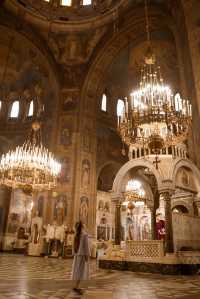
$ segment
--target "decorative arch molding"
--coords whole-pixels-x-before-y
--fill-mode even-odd
[[[171,172],[170,176],[172,180],[173,184],[173,188],[175,189],[175,180],[177,173],[180,168],[185,168],[183,167],[190,169],[194,175],[194,178],[198,192],[200,192],[200,171],[192,161],[185,159],[178,159],[178,162],[177,160],[175,161],[172,170],[171,168]]]
[[[181,206],[185,207],[188,211],[188,214],[192,216],[194,214],[194,210],[192,205],[188,204],[190,203],[183,199],[175,199],[172,201],[172,205],[171,207],[172,211],[176,206]]]
[[[112,165],[116,166],[116,168],[119,168],[123,165],[120,163],[112,160],[108,160],[110,161],[107,161],[103,164],[97,169],[97,181],[98,179],[100,174],[103,169],[107,166]]]
[[[158,187],[158,190],[162,190],[162,180],[164,179],[161,172],[155,168],[153,164],[149,161],[144,159],[136,159],[138,160],[133,160],[129,161],[125,164],[122,167],[117,174],[113,184],[113,188],[112,190],[113,194],[112,195],[113,199],[121,196],[121,188],[123,180],[127,173],[132,169],[145,168],[149,168],[152,173],[153,173],[156,179]]]

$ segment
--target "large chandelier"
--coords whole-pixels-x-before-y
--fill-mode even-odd
[[[189,101],[181,98],[180,94],[174,95],[170,87],[164,83],[159,66],[157,66],[155,56],[153,53],[150,41],[149,25],[148,20],[147,3],[145,0],[145,9],[146,23],[148,43],[148,47],[145,59],[145,63],[141,71],[141,78],[138,89],[133,91],[129,97],[125,100],[124,111],[118,122],[118,130],[123,142],[129,146],[133,144],[137,147],[147,147],[151,149],[153,153],[158,154],[163,147],[176,145],[183,142],[187,137],[192,118],[192,107]]]
[[[48,149],[43,146],[41,139],[41,126],[39,121],[33,122],[31,131],[30,135],[22,146],[17,146],[15,150],[11,150],[7,153],[2,155],[0,162],[0,183],[7,186],[14,188],[20,188],[26,191],[32,192],[34,190],[42,191],[51,189],[56,186],[56,181],[61,169],[60,163],[55,160],[54,156]]]

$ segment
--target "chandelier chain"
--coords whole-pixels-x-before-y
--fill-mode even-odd
[[[151,42],[150,30],[149,17],[148,4],[148,0],[145,0],[145,16],[146,28],[147,40],[150,46]]]

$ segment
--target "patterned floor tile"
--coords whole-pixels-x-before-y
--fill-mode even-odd
[[[90,266],[91,280],[82,284],[86,290],[84,296],[80,296],[72,291],[73,284],[70,279],[71,273],[72,260],[66,260],[48,259],[33,257],[28,257],[17,255],[12,255],[0,254],[0,299],[90,299],[96,299],[100,298],[105,299],[169,299],[200,299],[200,276],[164,276],[157,274],[138,273],[103,270],[99,270],[95,261],[91,261]]]

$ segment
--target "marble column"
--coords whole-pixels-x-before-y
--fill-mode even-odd
[[[165,207],[165,251],[169,253],[172,252],[173,252],[173,237],[172,220],[171,202],[171,193],[169,192],[165,192],[163,193],[162,194],[164,199]]]
[[[1,217],[0,222],[0,235],[4,234],[6,230],[6,226],[8,218],[9,210],[10,206],[11,194],[12,190],[13,189],[2,186],[1,185],[0,192],[0,207],[2,219]]]
[[[121,205],[119,201],[115,204],[115,245],[120,245],[121,239]]]
[[[196,216],[200,217],[200,197],[198,196],[197,195],[194,199],[194,214],[195,214],[195,209],[196,211],[196,215],[194,216]]]
[[[154,207],[150,207],[151,215],[151,239],[154,240],[156,239],[156,209]]]

